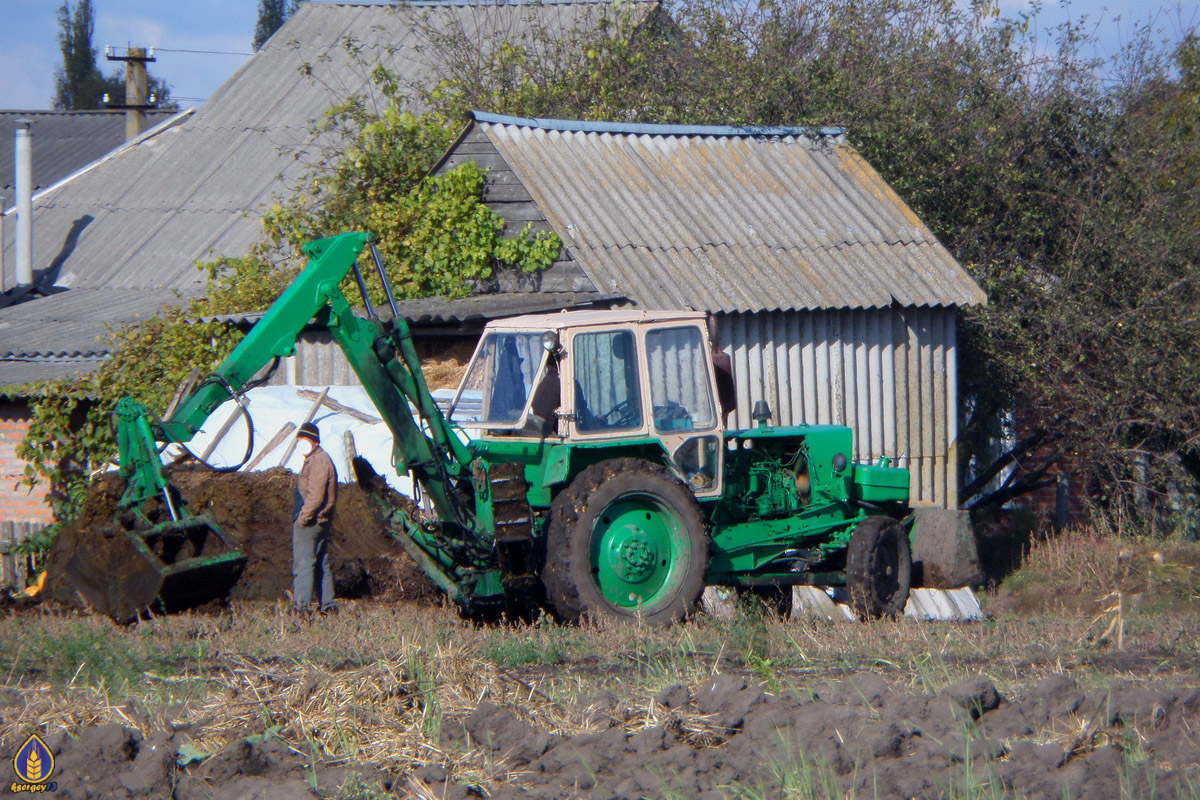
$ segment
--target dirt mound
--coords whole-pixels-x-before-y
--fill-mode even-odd
[[[229,594],[232,599],[269,600],[280,599],[291,586],[291,536],[296,476],[283,468],[251,473],[221,473],[203,469],[176,468],[169,476],[192,514],[211,517],[247,557],[244,569]],[[392,600],[433,598],[437,589],[386,532],[375,502],[356,484],[340,485],[332,531],[331,566],[335,581],[335,594],[340,597]],[[71,557],[82,551],[100,562],[127,557],[126,539],[114,521],[123,487],[115,473],[108,473],[93,483],[82,515],[61,533],[50,554],[47,596],[62,601],[74,598],[74,589],[65,577]]]
[[[493,798],[656,798],[660,797],[723,798],[740,795],[729,787],[741,787],[754,797],[809,796],[890,798],[988,796],[1101,798],[1186,795],[1200,760],[1200,690],[1153,691],[1133,685],[1109,691],[1083,692],[1069,676],[1053,676],[1035,684],[1020,700],[1003,698],[988,678],[969,679],[933,695],[895,688],[875,675],[862,674],[813,693],[772,695],[761,685],[742,676],[720,675],[697,687],[673,686],[658,694],[656,704],[660,725],[629,731],[614,708],[601,710],[615,718],[608,731],[565,737],[542,734],[510,709],[484,703],[450,735],[454,741],[480,747],[521,777],[512,783],[486,785],[486,796]],[[451,786],[445,797],[469,797],[465,787]]]
[[[144,736],[137,731],[114,723],[86,729],[76,739],[60,734],[46,736],[46,743],[54,755],[53,796],[64,798],[107,798],[111,800],[131,800],[135,798],[169,798],[173,800],[232,800],[251,797],[288,798],[314,797],[313,783],[322,796],[331,796],[349,785],[382,792],[391,788],[377,777],[373,785],[357,771],[327,767],[315,772],[306,769],[307,764],[284,744],[265,736],[250,736],[209,757],[194,748],[186,732],[156,731]]]
[[[55,756],[56,797],[232,798],[258,796],[272,786],[272,797],[301,797],[324,796],[406,796],[452,798],[703,798],[808,796],[889,798],[983,796],[1100,798],[1191,796],[1192,777],[1200,763],[1200,690],[1152,690],[1135,685],[1085,692],[1068,675],[1045,678],[1013,698],[1003,697],[987,677],[968,679],[933,695],[895,687],[872,674],[861,674],[816,691],[775,695],[741,675],[718,675],[698,686],[671,685],[654,699],[649,727],[644,709],[626,709],[608,692],[581,701],[579,712],[593,721],[590,732],[565,737],[538,729],[527,714],[485,701],[464,717],[444,721],[442,751],[467,760],[482,754],[496,779],[481,786],[463,783],[449,762],[425,764],[399,777],[365,764],[318,765],[267,735],[248,736],[211,755],[190,745],[196,727],[142,734],[119,725],[95,726],[72,738],[59,733],[45,736]],[[480,776],[478,770],[468,770],[461,778]]]

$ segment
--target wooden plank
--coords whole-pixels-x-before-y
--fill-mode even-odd
[[[455,168],[469,162],[473,162],[479,167],[484,169],[509,168],[507,162],[497,153],[492,155],[486,154],[474,154],[460,155],[456,154],[448,158],[444,165],[447,170]]]
[[[191,371],[183,383],[180,384],[163,414],[163,419],[170,419],[175,410],[185,397],[189,396],[196,383],[200,379],[201,371],[198,367],[194,367]]]
[[[346,459],[346,481],[356,479],[354,468],[354,461],[357,456],[357,452],[355,440],[352,431],[345,431],[343,437],[343,442]]]
[[[367,414],[356,409],[346,406],[335,400],[326,397],[323,404],[328,408],[336,412],[345,414],[361,422],[368,424],[378,424],[384,422],[381,418]],[[318,397],[318,393],[312,390],[304,389],[298,389],[297,394],[306,399],[314,399]]]
[[[296,428],[295,422],[287,421],[261,451],[242,469],[245,471],[251,471],[270,453],[276,449]]]
[[[518,183],[510,184],[489,184],[484,187],[482,194],[483,201],[488,204],[497,203],[508,203],[513,202],[532,203],[533,199],[523,184]]]
[[[212,440],[206,447],[200,456],[200,460],[206,462],[211,455],[242,413],[240,406],[234,408],[230,415],[218,430]]]
[[[455,154],[474,155],[489,155],[498,154],[497,148],[488,141],[480,142],[475,142],[465,141],[455,149]]]
[[[512,171],[506,168],[494,168],[488,174],[486,180],[487,186],[504,185],[524,185],[518,176]]]
[[[489,203],[489,207],[501,217],[507,221],[521,223],[517,227],[521,227],[527,221],[544,221],[545,217],[533,201],[525,202],[502,203],[496,202]]]
[[[329,389],[327,386],[320,394],[314,402],[302,424],[306,424],[312,421],[320,407],[326,400]],[[297,437],[293,436],[286,450],[280,463],[281,466],[286,465],[295,449],[297,442]]]

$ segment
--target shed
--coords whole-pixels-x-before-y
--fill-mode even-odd
[[[716,314],[721,343],[733,360],[739,402],[730,423],[746,428],[755,400],[768,401],[776,424],[833,423],[856,429],[856,459],[871,462],[886,454],[913,470],[913,500],[954,507],[957,503],[957,308],[986,302],[982,290],[911,210],[835,128],[674,126],[514,118],[476,112],[435,173],[470,160],[489,169],[484,200],[511,223],[555,230],[566,244],[557,270],[587,277],[595,289],[646,309],[690,309]]]

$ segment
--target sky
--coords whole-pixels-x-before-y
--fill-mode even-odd
[[[181,107],[201,105],[249,57],[259,0],[92,0],[97,18],[93,43],[100,52],[101,68],[107,75],[122,65],[102,61],[105,45],[155,47],[157,61],[149,66],[151,74],[166,79]],[[60,65],[57,12],[62,0],[0,0],[0,109],[38,110],[52,107],[55,71]],[[1200,26],[1200,0],[1072,0],[1067,7],[1054,0],[1042,4],[1042,26],[1086,16],[1098,39],[1096,55],[1102,58],[1116,53],[1133,35],[1139,24],[1152,21],[1163,37],[1176,42],[1189,26]],[[1012,16],[1031,7],[1030,0],[999,0],[1003,16]]]
[[[156,47],[156,62],[149,65],[150,74],[166,79],[181,107],[199,106],[249,58],[259,0],[92,0],[96,21],[93,42],[99,52],[99,66],[106,75],[123,68],[122,62],[104,62],[104,49],[106,45]],[[61,66],[57,14],[62,0],[0,0],[0,109],[38,110],[52,107],[55,70]],[[240,54],[222,56],[212,51]],[[202,53],[175,52],[184,50],[209,52]]]

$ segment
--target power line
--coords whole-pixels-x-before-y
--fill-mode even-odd
[[[157,52],[181,53],[200,54],[232,55],[243,56],[251,56],[255,54],[251,52],[223,51],[204,50],[178,49],[158,47],[153,49]]]

